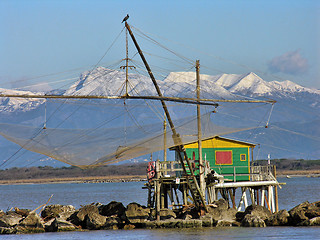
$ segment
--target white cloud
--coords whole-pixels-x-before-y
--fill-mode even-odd
[[[280,56],[274,57],[268,64],[269,72],[270,70],[272,73],[276,73],[280,72],[295,75],[301,74],[307,72],[309,67],[307,59],[301,56],[300,51],[301,50],[297,50],[295,51],[291,51],[287,52]]]

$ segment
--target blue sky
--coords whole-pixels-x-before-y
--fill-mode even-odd
[[[0,0],[0,88],[10,88],[25,84],[22,80],[39,82],[48,80],[34,77],[80,68],[79,73],[97,63],[123,28],[121,21],[126,14],[131,15],[128,23],[146,33],[152,34],[153,38],[159,37],[160,42],[169,40],[170,48],[191,59],[200,59],[202,73],[212,74],[229,73],[241,74],[253,71],[267,81],[278,80],[290,80],[304,86],[320,89],[320,1],[312,0],[245,1],[241,0],[233,1],[177,1],[113,0],[62,0],[51,1],[45,0]],[[102,62],[111,62],[124,58],[123,41],[115,45],[114,50],[109,52]],[[176,71],[184,71],[181,69],[172,67]]]

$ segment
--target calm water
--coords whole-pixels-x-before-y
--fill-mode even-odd
[[[131,182],[129,183],[113,183],[79,184],[74,183],[62,184],[45,184],[23,185],[0,185],[0,209],[5,210],[15,207],[34,209],[47,201],[52,194],[54,194],[49,204],[70,204],[78,208],[82,205],[88,204],[94,202],[99,202],[106,204],[113,200],[120,201],[125,205],[131,202],[137,202],[146,206],[147,191],[142,188],[144,182]],[[28,235],[0,235],[0,239],[96,239],[176,239],[265,239],[320,239],[320,227],[269,227],[267,228],[218,228],[186,229],[144,230],[133,230],[129,231],[121,230],[116,231],[110,230],[83,232],[51,233]],[[320,201],[320,178],[314,178],[299,177],[290,179],[282,178],[278,178],[279,182],[287,182],[279,191],[279,209],[285,209],[289,210],[300,203],[307,201],[311,202]]]

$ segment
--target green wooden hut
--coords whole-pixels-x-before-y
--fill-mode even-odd
[[[208,161],[211,169],[215,170],[219,174],[223,175],[226,181],[249,181],[250,179],[249,172],[250,174],[250,160],[252,157],[252,152],[255,145],[250,143],[235,140],[216,136],[208,139],[202,140],[202,157],[204,162]],[[194,142],[189,144],[183,145],[185,146],[188,158],[193,162],[194,166],[195,174],[198,175],[199,174],[198,153],[198,142]]]

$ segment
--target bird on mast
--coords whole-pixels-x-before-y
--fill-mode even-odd
[[[123,20],[122,23],[127,21],[129,17],[129,14],[127,14]]]

